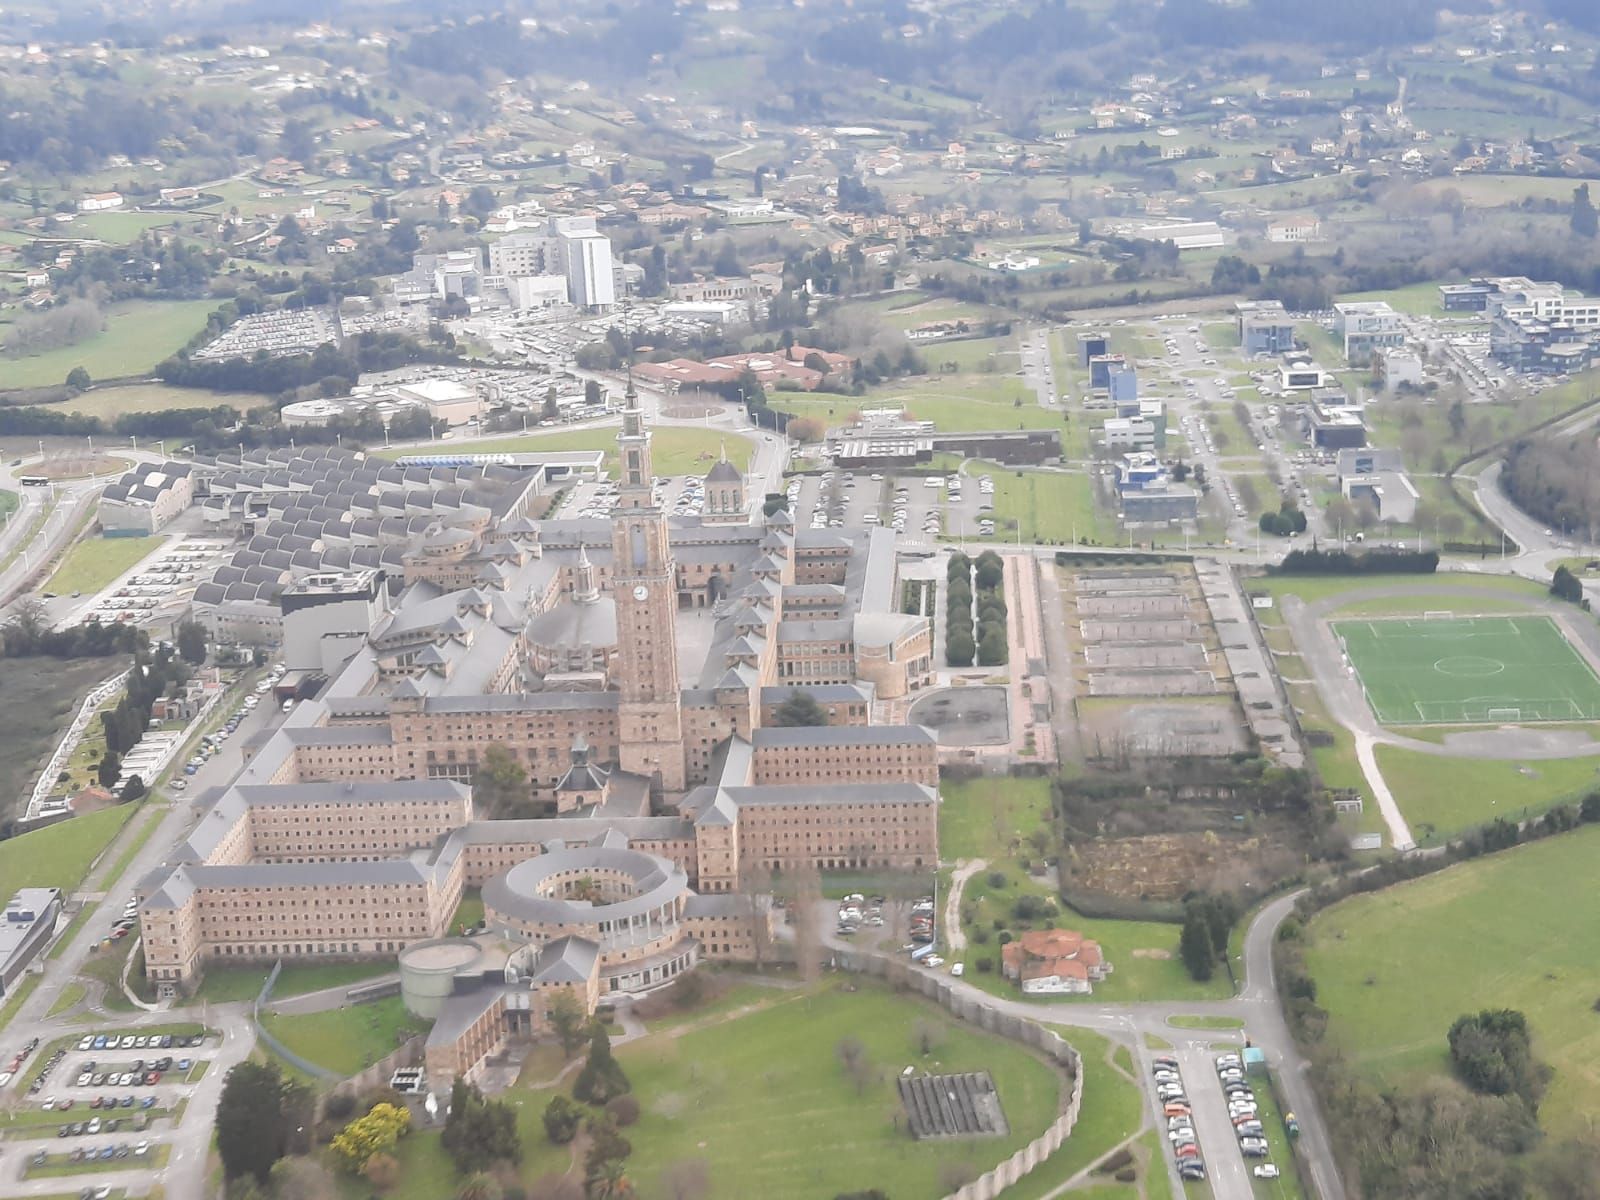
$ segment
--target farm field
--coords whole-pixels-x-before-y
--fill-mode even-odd
[[[1579,1132],[1600,1103],[1600,1038],[1595,1037],[1593,1003],[1600,988],[1600,894],[1592,886],[1592,864],[1600,849],[1600,828],[1590,827],[1454,866],[1428,877],[1345,900],[1312,919],[1306,963],[1318,986],[1318,1002],[1329,1011],[1328,1038],[1361,1070],[1382,1083],[1448,1071],[1446,1037],[1450,1024],[1461,1014],[1506,1006],[1525,1012],[1533,1032],[1535,1053],[1555,1070],[1540,1108],[1541,1124],[1552,1134]]]
[[[94,380],[141,375],[183,346],[204,324],[216,301],[133,301],[106,310],[107,326],[102,332],[77,344],[26,357],[0,359],[6,386],[17,388],[60,384],[74,367],[83,366]]]
[[[1361,681],[1369,703],[1379,720],[1389,725],[1592,719],[1600,715],[1600,680],[1548,616],[1508,616],[1339,621],[1333,627]]]
[[[82,593],[92,594],[103,589],[166,542],[167,538],[160,534],[146,537],[112,538],[89,536],[72,546],[46,584],[44,590],[62,594]]]

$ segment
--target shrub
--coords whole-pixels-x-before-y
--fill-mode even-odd
[[[1004,872],[999,870],[991,870],[986,877],[989,888],[998,889],[1003,889],[1007,884],[1007,878]]]
[[[614,1097],[606,1104],[605,1111],[615,1125],[620,1128],[629,1126],[636,1122],[640,1115],[640,1105],[637,1099],[631,1095],[625,1094]]]
[[[978,972],[983,973],[992,973],[994,969],[994,963],[992,958],[985,956],[977,959],[975,964]]]

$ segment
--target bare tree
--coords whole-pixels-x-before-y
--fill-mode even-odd
[[[808,983],[814,983],[820,978],[824,954],[820,913],[821,887],[817,872],[811,867],[802,867],[786,873],[775,882],[775,890],[783,899],[792,925],[795,956],[801,977]]]
[[[710,1194],[711,1188],[709,1166],[704,1159],[689,1159],[668,1164],[662,1171],[659,1178],[662,1197],[666,1200],[702,1200]]]
[[[585,1191],[582,1183],[565,1175],[547,1173],[534,1180],[528,1194],[541,1200],[585,1200]]]
[[[836,1046],[836,1054],[847,1076],[854,1085],[858,1096],[862,1095],[875,1078],[876,1071],[867,1054],[865,1045],[855,1036],[848,1036],[840,1039]]]

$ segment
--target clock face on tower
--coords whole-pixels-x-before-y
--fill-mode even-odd
[[[644,584],[634,586],[633,595],[636,600],[643,601],[647,599],[649,595],[648,589]]]

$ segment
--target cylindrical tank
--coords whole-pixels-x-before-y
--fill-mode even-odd
[[[408,1011],[418,1017],[431,1020],[437,1018],[445,1001],[453,992],[457,975],[474,966],[479,959],[479,950],[470,940],[462,938],[441,938],[419,942],[405,948],[398,956],[402,999]]]

